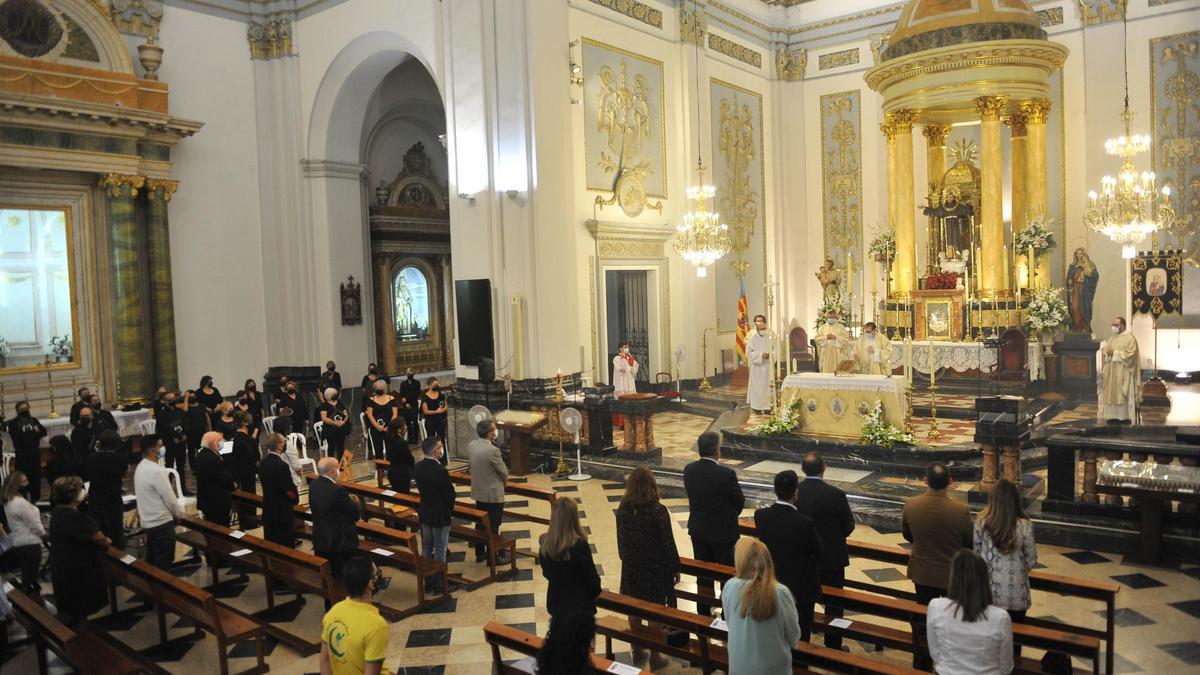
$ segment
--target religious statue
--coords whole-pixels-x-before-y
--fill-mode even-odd
[[[1071,331],[1088,333],[1092,333],[1091,322],[1093,311],[1093,302],[1099,277],[1098,270],[1084,248],[1080,247],[1075,250],[1073,262],[1068,266],[1066,282],[1069,294],[1070,316]]]
[[[1112,336],[1103,342],[1101,347],[1102,365],[1098,390],[1099,406],[1099,418],[1104,421],[1114,420],[1129,423],[1136,418],[1136,412],[1141,396],[1141,388],[1139,384],[1139,350],[1136,338],[1129,332],[1124,317],[1115,317],[1112,322]]]
[[[746,353],[749,366],[749,377],[747,391],[747,403],[754,412],[768,412],[772,407],[771,383],[772,353],[773,336],[768,331],[765,317],[761,314],[754,317],[755,330],[746,343]]]
[[[840,313],[832,311],[827,314],[826,321],[816,330],[816,343],[818,348],[819,364],[819,371],[825,373],[836,373],[839,365],[843,360],[850,345],[850,337],[848,331],[840,321]]]
[[[836,266],[832,259],[827,259],[815,275],[823,289],[823,297],[825,301],[837,300],[841,296],[840,287],[841,273]]]
[[[857,372],[863,374],[883,375],[891,373],[891,366],[892,344],[887,336],[879,332],[874,322],[866,322],[863,327],[863,334],[853,343],[852,356],[857,365]]]

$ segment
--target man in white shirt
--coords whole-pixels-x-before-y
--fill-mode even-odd
[[[158,463],[163,447],[161,439],[154,435],[143,436],[141,442],[142,460],[135,469],[134,486],[140,523],[146,534],[146,561],[162,569],[169,569],[174,562],[176,540],[175,521],[185,513],[170,485],[167,470]]]

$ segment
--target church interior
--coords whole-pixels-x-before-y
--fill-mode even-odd
[[[0,0],[0,577],[0,669],[7,673],[568,673],[548,665],[555,586],[545,552],[569,513],[597,567],[592,672],[776,672],[749,662],[725,594],[743,574],[743,542],[757,542],[761,511],[788,501],[779,481],[819,479],[842,494],[853,516],[842,567],[819,583],[783,672],[1194,673],[1200,668],[1200,58],[1200,2],[1181,0]],[[1007,494],[1028,530],[1024,608],[1001,605],[995,575],[985,603],[1005,609],[1015,656],[999,669],[953,669],[934,633],[934,601],[966,582],[917,583],[927,548],[914,528],[914,502],[937,492],[974,524],[976,554],[949,554],[994,562],[979,546]],[[321,547],[323,477],[358,509],[349,532],[377,575],[369,588],[387,631],[378,657],[352,667],[323,621],[353,594],[347,564]],[[647,475],[673,546],[664,604],[630,592],[634,556],[621,511]],[[742,501],[727,559],[703,550],[699,525],[719,496],[690,482],[703,458],[727,469]],[[404,470],[430,462],[453,489],[440,557],[430,554],[430,507]],[[277,437],[295,486],[282,546],[269,528],[267,462]],[[99,539],[81,544],[98,561],[67,583],[61,512]],[[167,475],[166,535],[142,485],[144,463]],[[481,498],[480,442],[500,459],[499,501]],[[204,453],[235,477],[213,508]],[[113,452],[125,463],[109,485],[96,468]],[[58,502],[77,475],[79,504]],[[102,592],[85,608],[73,597]]]

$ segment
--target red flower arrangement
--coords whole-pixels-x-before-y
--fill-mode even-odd
[[[945,289],[956,289],[960,275],[953,272],[940,272],[935,274],[930,275],[925,278],[925,288],[930,290]]]

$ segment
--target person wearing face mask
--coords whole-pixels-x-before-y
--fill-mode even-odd
[[[200,381],[199,387],[196,391],[196,397],[199,404],[209,411],[210,415],[214,412],[219,404],[223,401],[223,397],[218,389],[214,386],[213,379],[210,375],[203,375]]]
[[[768,330],[765,316],[760,314],[754,317],[755,331],[746,342],[746,354],[749,367],[749,376],[747,388],[747,401],[752,411],[766,413],[771,409],[773,396],[771,391],[772,345],[772,337]]]
[[[816,343],[818,348],[819,362],[819,370],[823,373],[835,373],[839,364],[844,360],[844,353],[849,347],[849,335],[845,327],[840,320],[840,314],[836,311],[830,311],[826,317],[826,322],[819,327],[816,332]]]
[[[858,366],[858,373],[865,374],[883,375],[891,373],[891,365],[892,345],[887,336],[879,332],[874,322],[866,322],[863,327],[863,334],[855,341],[852,354]]]
[[[636,393],[636,376],[640,366],[630,351],[629,343],[626,339],[618,344],[618,354],[612,359],[613,371],[613,380],[614,394],[617,398],[622,395]],[[613,413],[613,424],[617,427],[623,427],[623,416],[618,413]]]
[[[107,430],[97,435],[96,450],[88,457],[87,470],[90,486],[90,498],[88,504],[89,515],[96,521],[102,531],[113,541],[116,548],[123,549],[125,544],[123,525],[124,512],[122,499],[124,478],[129,468],[130,463],[129,456],[122,447],[122,440],[115,430]]]
[[[174,562],[176,544],[175,525],[177,520],[185,514],[171,487],[167,471],[158,463],[163,447],[161,439],[154,435],[142,436],[141,443],[142,460],[138,464],[134,474],[134,486],[140,525],[145,533],[145,561],[163,570],[169,569]]]
[[[110,411],[104,409],[101,397],[97,394],[92,394],[90,401],[93,414],[93,433],[97,436],[103,432],[108,430],[117,431],[118,427],[114,417]]]
[[[47,431],[37,418],[32,416],[29,401],[19,401],[16,406],[16,417],[7,423],[8,430],[14,446],[16,469],[23,472],[28,478],[30,486],[29,494],[33,503],[39,502],[41,494],[42,464],[40,446],[40,440],[47,435]]]
[[[187,390],[178,400],[178,407],[182,414],[186,438],[188,458],[188,464],[195,470],[195,458],[201,446],[201,442],[204,434],[211,430],[211,420],[206,409],[200,404],[195,391]]]
[[[211,431],[204,434],[193,466],[195,475],[197,490],[197,508],[205,520],[228,527],[231,520],[232,494],[237,487],[235,480],[227,465],[223,462],[220,453],[223,438],[219,432]]]
[[[381,381],[386,385],[390,385],[390,379],[385,375],[380,374],[377,365],[371,362],[368,366],[368,373],[362,378],[361,385],[363,392],[363,396],[369,396],[374,392],[374,383]]]
[[[340,392],[342,388],[342,383],[341,374],[337,372],[335,363],[329,360],[326,364],[326,369],[321,375],[319,380],[317,392],[321,403],[327,400],[324,393],[327,389],[332,388]]]
[[[414,371],[411,367],[406,369],[406,376],[399,386],[399,392],[402,399],[403,408],[402,412],[407,429],[407,439],[414,444],[420,441],[418,421],[420,401],[422,393],[422,388],[420,383],[415,377]]]
[[[70,410],[69,416],[70,424],[73,426],[77,425],[79,421],[80,411],[84,408],[89,406],[91,393],[89,387],[83,387],[78,390],[78,399],[73,404]]]
[[[392,425],[399,422],[399,405],[393,397],[386,390],[387,384],[381,380],[376,380],[373,384],[373,395],[365,400],[364,409],[368,426],[369,437],[368,450],[374,454],[368,459],[383,459],[387,453],[386,448],[386,437]]]
[[[328,447],[328,456],[340,461],[345,450],[345,441],[351,429],[349,415],[344,405],[340,400],[340,394],[338,389],[331,387],[324,391],[324,400],[318,408],[318,414],[323,425],[323,435]]]
[[[173,391],[167,391],[162,398],[162,405],[156,417],[156,431],[164,446],[165,467],[175,468],[179,476],[180,488],[184,496],[191,496],[187,486],[186,475],[188,454],[184,412],[178,408],[178,395]]]
[[[421,413],[425,420],[426,436],[439,438],[442,442],[446,443],[446,435],[448,403],[445,396],[440,390],[438,378],[434,377],[429,379],[428,390],[421,398]],[[448,459],[444,453],[441,459],[444,466],[448,464]]]
[[[244,384],[243,388],[238,394],[239,406],[250,413],[253,418],[253,422],[256,428],[260,427],[263,419],[263,405],[261,396],[257,389],[257,383],[252,379],[247,379]],[[244,407],[240,404],[243,400],[245,403]]]
[[[74,625],[107,604],[107,587],[105,575],[99,572],[103,569],[107,548],[114,543],[98,528],[93,519],[79,510],[79,506],[87,497],[87,492],[80,477],[68,476],[57,479],[51,489],[54,508],[51,516],[49,530],[51,578],[59,620],[68,625]]]
[[[1111,323],[1112,335],[1101,345],[1102,363],[1099,385],[1099,419],[1111,423],[1130,424],[1136,417],[1141,397],[1139,370],[1139,347],[1136,339],[1127,329],[1126,319],[1116,316]]]
[[[76,424],[70,435],[70,441],[74,452],[80,460],[86,463],[86,459],[94,449],[95,434],[93,427],[93,412],[90,406],[84,406],[79,412]]]
[[[42,543],[47,540],[47,534],[43,527],[39,510],[28,498],[30,482],[24,473],[18,470],[10,473],[0,490],[0,499],[8,525],[8,530],[12,540],[12,553],[20,563],[22,584],[27,592],[37,592],[40,586],[36,576],[41,562]]]
[[[280,417],[288,417],[291,421],[291,428],[294,433],[307,434],[308,414],[304,402],[300,397],[297,384],[293,381],[289,381],[283,394],[276,398],[276,414]]]

